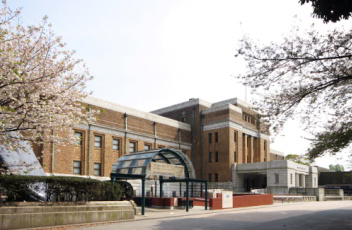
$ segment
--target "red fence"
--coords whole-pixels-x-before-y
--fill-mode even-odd
[[[242,195],[238,195],[234,194],[233,199],[233,208],[246,207],[264,205],[268,205],[273,204],[273,195],[271,194],[262,194],[248,195],[250,194]]]

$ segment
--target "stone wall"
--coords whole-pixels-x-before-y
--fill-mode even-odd
[[[100,222],[115,221],[133,219],[136,212],[135,205],[128,201],[116,201],[112,202],[84,202],[76,203],[72,202],[58,203],[45,202],[45,203],[12,203],[17,206],[4,206],[0,207],[0,230],[15,229],[34,228],[52,226],[67,225],[87,223]]]

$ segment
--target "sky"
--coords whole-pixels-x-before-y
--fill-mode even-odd
[[[12,9],[22,7],[22,22],[31,25],[40,23],[43,16],[47,15],[56,35],[62,36],[67,45],[67,49],[76,50],[76,57],[84,60],[94,78],[88,85],[88,90],[94,92],[92,96],[143,111],[150,111],[186,101],[192,98],[200,98],[212,103],[236,97],[250,102],[251,96],[248,89],[246,98],[244,87],[233,77],[245,72],[245,61],[233,56],[241,38],[245,34],[264,43],[280,41],[282,34],[289,33],[292,25],[297,22],[295,15],[300,21],[300,25],[308,27],[313,22],[323,30],[336,25],[324,25],[322,21],[311,17],[312,9],[309,5],[300,6],[297,0],[253,0],[249,1],[203,0],[52,0],[7,0],[8,4]],[[304,137],[309,136],[300,128],[299,121],[289,121],[281,135],[275,138],[272,148],[288,154],[303,154],[310,144]],[[327,156],[316,160],[316,164],[325,167],[331,164],[343,164],[345,168],[349,165],[345,158]]]

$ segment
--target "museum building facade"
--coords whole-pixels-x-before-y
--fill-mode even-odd
[[[150,112],[144,112],[92,97],[86,97],[82,102],[85,107],[101,111],[95,117],[95,121],[88,125],[79,125],[73,129],[79,140],[76,144],[59,145],[51,143],[35,149],[36,153],[44,152],[41,163],[47,175],[72,175],[106,179],[114,169],[112,168],[117,159],[125,155],[141,151],[156,149],[170,148],[180,150],[190,159],[194,167],[196,178],[216,183],[232,183],[236,185],[234,176],[241,179],[241,174],[234,173],[234,167],[244,164],[251,165],[256,165],[267,162],[284,160],[284,154],[270,149],[269,134],[261,130],[266,130],[265,124],[261,124],[256,113],[249,104],[236,98],[214,103],[210,103],[200,99],[192,99],[188,101]]]

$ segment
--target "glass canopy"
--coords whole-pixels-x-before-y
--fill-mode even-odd
[[[112,168],[112,172],[117,174],[121,174],[138,175],[147,176],[148,172],[148,166],[151,162],[155,162],[175,165],[179,165],[184,166],[185,174],[184,172],[185,178],[190,178],[195,179],[194,169],[192,163],[189,159],[186,154],[179,150],[173,149],[154,149],[156,150],[151,150],[129,154],[118,158],[116,164],[113,164]]]

